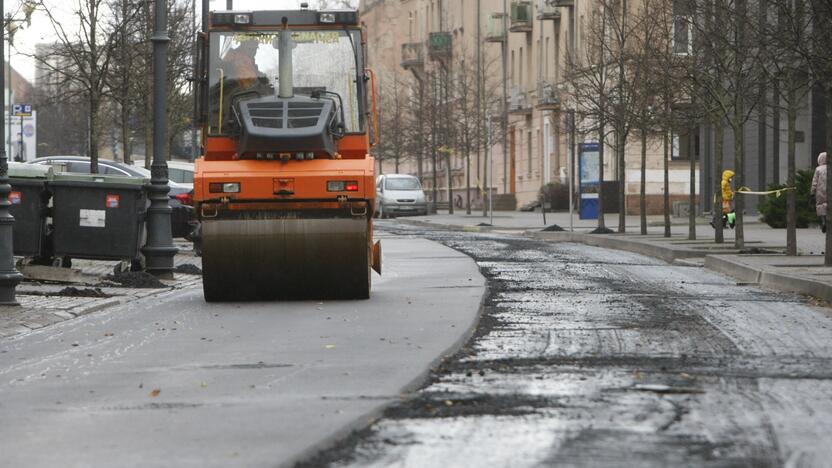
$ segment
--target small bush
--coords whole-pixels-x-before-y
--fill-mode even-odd
[[[546,209],[555,211],[564,210],[568,210],[569,206],[569,190],[566,184],[552,182],[544,185],[540,189],[538,195],[538,200],[542,203],[549,203],[550,208]]]
[[[796,224],[798,228],[805,228],[810,225],[818,222],[814,205],[810,203],[810,195],[811,183],[814,171],[812,170],[802,170],[796,172],[796,203],[797,213]],[[774,194],[767,195],[759,206],[762,221],[774,228],[786,228],[786,206],[787,192],[783,192],[779,198]],[[786,185],[770,185],[769,190],[783,189]]]

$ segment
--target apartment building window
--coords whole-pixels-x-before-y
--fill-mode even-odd
[[[435,22],[434,6],[433,2],[431,2],[429,7],[428,18],[428,33],[433,31]]]
[[[517,84],[521,86],[524,84],[523,65],[524,64],[523,49],[524,48],[520,47],[519,52],[518,75],[518,80]]]
[[[532,146],[532,132],[528,130],[527,135],[527,174],[530,178],[532,174],[532,161],[533,157]]]
[[[687,55],[691,54],[693,50],[692,35],[692,17],[687,0],[674,0],[673,5],[672,43],[673,52],[677,55]]]
[[[510,72],[509,81],[516,84],[515,79],[514,81],[515,73],[515,51],[511,50],[510,68]]]
[[[674,133],[672,139],[672,160],[690,160],[691,155],[698,160],[700,155],[700,136],[699,127],[696,127],[689,132],[681,133]]]

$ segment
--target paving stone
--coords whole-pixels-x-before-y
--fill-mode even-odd
[[[117,305],[167,293],[174,290],[201,287],[201,276],[176,273],[174,280],[161,280],[168,288],[150,289],[126,288],[107,286],[99,288],[110,297],[79,297],[60,295],[56,294],[68,286],[64,284],[46,284],[31,282],[23,282],[17,289],[17,299],[21,306],[0,306],[0,339],[27,332]],[[97,275],[102,277],[111,274],[118,262],[73,259],[73,268],[81,269],[83,273]],[[175,243],[180,252],[174,259],[174,265],[191,264],[201,267],[201,258],[195,256],[189,244]]]

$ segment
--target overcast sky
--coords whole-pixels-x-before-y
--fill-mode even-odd
[[[54,42],[56,39],[53,28],[45,12],[38,11],[33,15],[31,27],[16,32],[11,53],[10,63],[14,69],[29,80],[34,83],[35,70],[34,61],[22,54],[34,54],[35,44]],[[234,0],[234,10],[275,9],[293,9],[298,8],[301,0]],[[54,16],[61,19],[63,28],[68,32],[78,30],[74,25],[77,21],[71,11],[78,0],[48,0],[47,3]],[[22,19],[19,0],[6,0],[4,15],[11,13]],[[225,10],[226,0],[210,0],[209,5],[210,10]],[[201,0],[197,0],[196,4],[197,10],[201,9]],[[308,0],[310,4],[315,4],[314,0]],[[7,48],[4,53],[8,54]]]

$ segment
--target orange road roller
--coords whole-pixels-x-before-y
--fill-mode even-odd
[[[303,9],[295,11],[211,11],[207,27],[200,37],[197,73],[203,154],[195,163],[194,201],[201,231],[195,242],[201,242],[204,297],[207,302],[296,299],[362,299],[370,297],[371,269],[381,272],[380,244],[373,242],[374,182],[374,161],[368,150],[377,136],[374,77],[364,65],[365,42],[356,11],[318,11]]]

